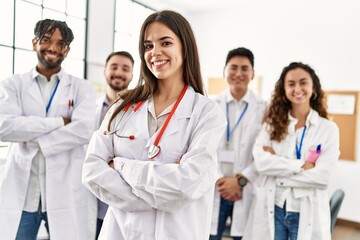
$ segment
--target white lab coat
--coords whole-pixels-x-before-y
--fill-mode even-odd
[[[22,74],[13,76],[1,82],[0,93],[0,140],[11,142],[8,155],[0,174],[0,239],[15,239],[26,196],[32,161],[39,148],[27,143],[31,140],[36,139],[45,158],[46,166],[46,201],[51,239],[71,239],[86,240],[95,238],[96,214],[96,198],[81,184],[81,173],[85,152],[84,144],[88,142],[94,130],[95,96],[91,85],[86,81],[67,74],[62,71],[62,77],[46,118],[45,106],[35,76],[35,70]],[[65,126],[59,126],[59,117],[71,118],[71,123]],[[69,107],[69,99],[74,99],[74,107]]]
[[[100,125],[102,121],[101,116],[102,118],[102,114],[103,104],[106,98],[106,94],[105,94],[102,96],[97,98],[96,102],[96,106],[95,123],[95,128],[97,129]]]
[[[255,196],[245,234],[243,240],[270,240],[274,239],[274,216],[275,196],[276,186],[281,185],[285,187],[293,187],[294,195],[300,198],[300,214],[298,234],[298,240],[318,240],[331,239],[330,224],[329,195],[327,189],[330,178],[339,156],[339,130],[335,123],[319,116],[316,111],[311,110],[308,116],[307,132],[303,141],[303,146],[301,152],[301,160],[295,159],[295,146],[296,138],[295,127],[297,120],[291,117],[288,129],[288,134],[285,139],[280,142],[270,140],[266,125],[264,125],[256,141],[253,152],[255,163],[260,175],[256,184]],[[302,171],[301,168],[307,155],[308,150],[313,146],[316,146],[321,143],[321,154],[316,163],[313,169]],[[264,145],[270,146],[275,150],[276,156],[262,150]]]
[[[218,179],[216,151],[227,122],[217,104],[203,96],[194,92],[193,88],[189,87],[179,105],[160,141],[161,153],[153,160],[148,160],[147,155],[150,146],[155,140],[157,133],[149,138],[148,121],[148,105],[149,101],[145,101],[138,111],[127,122],[126,119],[134,106],[128,110],[120,125],[125,124],[117,133],[124,136],[135,135],[135,141],[110,135],[104,135],[102,131],[106,130],[109,117],[114,108],[110,109],[99,130],[95,132],[90,142],[83,170],[83,181],[100,199],[109,204],[109,208],[105,217],[100,239],[129,240],[194,240],[207,239],[209,235],[215,181]],[[117,171],[109,167],[108,163],[113,157]],[[113,128],[123,113],[120,113],[112,124]],[[176,164],[177,159],[181,159],[181,164]]]
[[[242,199],[234,202],[234,207],[232,217],[232,223],[230,232],[231,236],[243,236],[245,227],[253,197],[253,183],[258,175],[254,164],[252,152],[255,140],[261,128],[264,112],[266,107],[266,103],[258,97],[249,89],[243,99],[248,102],[248,108],[244,116],[236,130],[241,131],[239,138],[234,139],[235,160],[233,170],[233,176],[239,173],[243,174],[249,181],[246,187],[244,187],[242,194]],[[214,205],[212,217],[211,232],[212,235],[216,235],[217,231],[219,214],[220,200],[220,195],[217,189],[215,191]],[[227,92],[224,92],[217,96],[215,100],[223,110],[223,113],[226,117],[226,98]],[[218,150],[225,149],[226,143],[226,136],[225,134]]]

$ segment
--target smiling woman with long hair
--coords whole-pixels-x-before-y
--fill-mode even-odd
[[[139,49],[141,60],[141,71],[139,83],[135,88],[121,93],[119,100],[111,107],[98,131],[94,133],[88,149],[83,171],[83,183],[99,198],[110,205],[100,235],[100,239],[133,240],[169,239],[190,240],[206,239],[209,235],[214,185],[218,177],[216,152],[220,140],[219,136],[224,132],[226,122],[220,109],[216,104],[205,97],[201,78],[199,60],[195,39],[189,23],[184,17],[174,11],[161,11],[150,15],[143,24],[140,34]]]
[[[332,173],[339,156],[339,130],[335,123],[327,119],[327,113],[323,101],[323,93],[319,79],[314,70],[308,65],[298,62],[294,62],[284,68],[279,80],[277,81],[270,105],[265,117],[263,127],[257,139],[253,150],[255,165],[260,174],[255,189],[255,197],[248,222],[244,239],[307,240],[316,240],[331,239],[330,230],[330,217],[329,200],[327,188]]]

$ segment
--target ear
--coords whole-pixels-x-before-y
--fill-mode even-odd
[[[34,39],[32,39],[33,50],[36,51],[36,45],[38,41],[38,39],[37,41],[34,37]]]
[[[66,58],[69,51],[70,51],[70,47],[68,47],[64,53],[64,55]]]
[[[254,71],[253,69],[252,74],[251,80],[253,80],[255,76],[255,69]]]

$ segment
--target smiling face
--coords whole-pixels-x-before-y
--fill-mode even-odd
[[[183,81],[183,60],[182,45],[180,40],[177,35],[173,32],[165,25],[159,22],[154,22],[149,24],[145,31],[144,44],[145,48],[144,57],[148,68],[156,78],[160,80],[164,80],[171,79],[171,81]]]
[[[299,106],[303,105],[307,107],[311,106],[310,105],[310,100],[312,96],[313,92],[313,81],[309,73],[303,69],[301,68],[295,68],[295,69],[288,71],[288,72],[285,77],[284,86],[285,94],[287,99],[291,102],[292,106]]]
[[[52,35],[47,33],[40,39],[33,39],[32,43],[33,45],[33,50],[37,52],[38,61],[37,68],[39,72],[46,71],[56,72],[60,70],[61,64],[67,55],[70,49],[68,45],[63,41],[63,38],[59,29],[56,29]]]
[[[224,72],[224,76],[229,85],[231,93],[234,95],[245,94],[247,90],[249,82],[254,76],[254,71],[249,59],[247,57],[243,56],[233,56],[228,62],[225,67]]]
[[[105,68],[104,73],[106,79],[108,84],[113,90],[117,92],[122,90],[127,89],[128,86],[133,76],[133,66],[132,62],[128,57],[121,55],[113,55],[108,61]]]

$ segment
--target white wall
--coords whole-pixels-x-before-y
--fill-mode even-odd
[[[314,67],[320,78],[324,90],[355,90],[360,91],[359,71],[360,41],[360,0],[319,0],[315,1],[309,0],[296,1],[290,0],[273,0],[269,1],[253,0],[237,4],[229,8],[191,14],[189,20],[195,32],[200,53],[203,76],[205,81],[209,77],[221,77],[227,52],[232,49],[241,46],[251,49],[255,56],[255,72],[262,77],[262,95],[264,99],[269,99],[275,83],[284,67],[292,61],[301,61]],[[337,188],[343,188],[346,193],[345,199],[339,214],[340,218],[352,221],[360,222],[360,189],[357,185],[360,181],[360,162],[359,157],[355,162],[349,161],[339,161],[337,169],[332,179],[329,190],[330,194]]]

